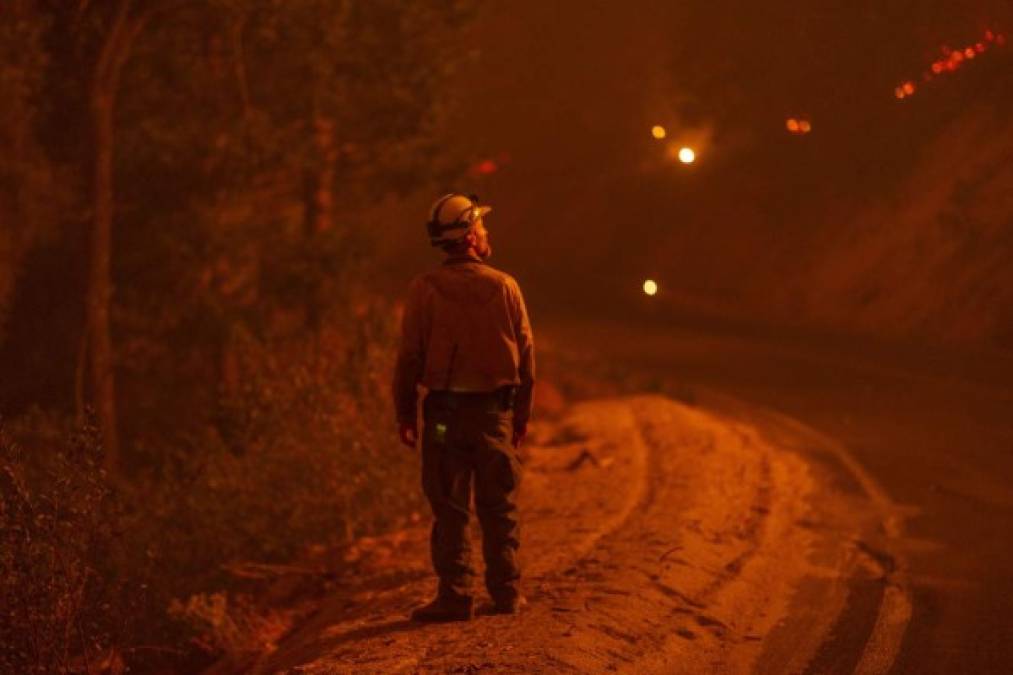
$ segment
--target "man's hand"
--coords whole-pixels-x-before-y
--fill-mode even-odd
[[[401,442],[407,446],[412,448],[416,448],[418,439],[418,432],[416,422],[401,423],[399,423],[399,434]]]
[[[514,426],[512,437],[512,444],[515,449],[519,448],[527,433],[526,423],[525,425]]]

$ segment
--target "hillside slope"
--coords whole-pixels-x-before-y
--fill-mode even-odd
[[[1013,252],[1013,120],[995,109],[976,108],[961,115],[926,150],[922,160],[891,201],[871,205],[851,222],[821,238],[810,260],[804,292],[804,313],[813,319],[845,327],[915,337],[982,341],[1013,348],[1013,266],[1007,264]]]

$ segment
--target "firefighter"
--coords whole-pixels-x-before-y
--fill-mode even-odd
[[[516,499],[522,473],[517,453],[531,415],[534,374],[534,352],[532,332],[521,291],[513,277],[486,264],[492,252],[483,218],[492,208],[479,205],[476,197],[448,193],[433,204],[427,226],[431,244],[446,253],[442,265],[413,279],[404,310],[401,341],[393,382],[393,392],[401,441],[413,449],[418,444],[417,385],[424,387],[421,442],[423,489],[434,515],[430,541],[432,562],[439,581],[436,599],[412,612],[413,621],[464,621],[473,617],[472,581],[474,576],[468,532],[473,492],[476,513],[482,532],[482,551],[486,567],[485,584],[492,600],[491,613],[515,614],[524,602],[519,590],[520,571],[517,560],[519,526]]]

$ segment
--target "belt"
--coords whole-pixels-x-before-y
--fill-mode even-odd
[[[436,390],[428,392],[425,403],[440,407],[452,409],[466,408],[479,409],[490,412],[504,412],[512,409],[516,398],[517,386],[513,385],[508,385],[489,392],[463,392],[444,390]]]

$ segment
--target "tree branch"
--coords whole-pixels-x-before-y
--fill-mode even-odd
[[[245,16],[239,15],[234,19],[231,28],[231,42],[234,71],[242,103],[244,115],[249,118],[252,112],[252,106],[245,65],[243,50],[242,35],[246,20]]]
[[[95,82],[94,93],[104,92],[108,89],[110,84],[109,80],[111,63],[115,58],[116,53],[119,49],[120,40],[128,18],[131,0],[121,0],[108,36],[104,42],[96,64]]]

